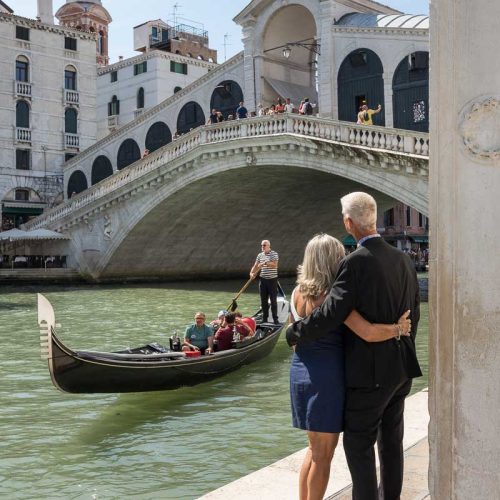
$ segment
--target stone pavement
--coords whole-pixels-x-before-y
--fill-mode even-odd
[[[298,500],[298,478],[302,462],[307,449],[303,449],[270,465],[241,478],[201,497],[202,500],[226,500],[230,499],[247,500]],[[428,455],[427,432],[429,417],[427,406],[428,394],[427,389],[413,395],[406,400],[404,448],[406,459],[404,493],[400,500],[421,500],[428,497],[427,482]],[[333,461],[329,484],[325,495],[326,499],[345,500],[351,498],[350,488],[351,480],[344,453],[341,436]]]

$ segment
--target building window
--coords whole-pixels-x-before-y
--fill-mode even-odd
[[[134,76],[147,72],[147,61],[143,61],[142,63],[135,64],[134,67]]]
[[[120,102],[117,98],[115,94],[112,98],[111,102],[108,103],[108,116],[110,116],[119,115],[120,111]]]
[[[98,42],[97,49],[98,47],[98,52],[100,55],[104,55],[104,35],[103,31],[100,31],[98,35]]]
[[[20,26],[16,26],[16,37],[17,39],[29,41],[30,39],[30,32],[29,28],[24,27]]]
[[[28,82],[29,80],[29,63],[27,59],[21,56],[17,59],[16,60],[16,80],[20,82]]]
[[[67,108],[65,111],[65,133],[72,134],[77,134],[77,111],[73,108]]]
[[[65,49],[75,51],[77,51],[77,39],[75,38],[69,37],[65,37]]]
[[[145,105],[145,103],[144,88],[142,87],[140,88],[139,89],[137,95],[137,109],[143,109]]]
[[[76,156],[76,154],[72,153],[66,153],[65,156],[65,162],[67,162],[72,159],[72,158]]]
[[[408,206],[406,208],[406,226],[411,226],[411,208],[412,207]]]
[[[29,170],[30,168],[30,150],[26,150],[18,149],[16,151],[16,169],[25,170]]]
[[[182,90],[182,87],[178,86],[177,85],[174,89],[174,94]]]
[[[388,210],[384,213],[384,225],[385,227],[394,226],[394,210],[393,208]]]
[[[16,107],[16,127],[23,128],[30,128],[30,111],[28,103],[22,100],[17,102]]]
[[[111,83],[119,81],[118,80],[118,72],[116,71],[112,71],[110,74],[110,79]]]
[[[68,90],[76,91],[77,87],[77,77],[76,70],[71,67],[69,67],[65,69],[64,76],[64,81],[65,89]]]
[[[18,201],[29,201],[29,190],[21,189],[16,189],[15,194],[15,200]]]
[[[170,71],[176,73],[187,75],[188,73],[188,67],[187,63],[181,63],[173,61],[171,61],[170,64]]]

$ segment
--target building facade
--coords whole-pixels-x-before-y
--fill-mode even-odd
[[[95,35],[1,12],[0,17],[0,146],[0,194],[2,229],[10,229],[41,213],[44,207],[56,204],[63,200],[63,166],[66,161],[96,141],[96,84]]]
[[[208,46],[209,41],[207,32],[187,25],[180,25],[173,27],[159,19],[144,23],[134,28],[134,49],[142,54],[99,69],[97,81],[98,137],[103,138],[109,133],[128,123],[142,114],[145,110],[150,109],[201,77],[216,66],[217,52]]]

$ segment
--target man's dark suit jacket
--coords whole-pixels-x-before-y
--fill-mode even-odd
[[[408,378],[414,378],[422,375],[416,356],[415,337],[420,316],[419,303],[420,305],[418,282],[414,266],[409,257],[387,243],[380,236],[366,240],[356,251],[345,257],[341,264],[334,284],[323,305],[306,318],[287,330],[287,340],[290,345],[318,339],[339,329],[352,310],[356,310],[371,323],[395,323],[406,310],[411,310],[412,332],[411,337],[401,337],[400,341],[393,339],[384,342],[368,343],[343,325],[344,337],[347,387],[366,387],[391,386]]]

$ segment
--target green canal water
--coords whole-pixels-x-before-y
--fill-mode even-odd
[[[195,311],[202,308],[210,318],[230,302],[231,297],[243,284],[239,281],[128,286],[28,287],[3,288],[0,295],[0,358],[1,376],[0,399],[1,444],[0,465],[0,498],[124,499],[128,497],[150,499],[192,499],[273,462],[306,446],[305,433],[292,428],[289,408],[288,375],[291,353],[283,337],[268,358],[217,380],[190,388],[152,393],[96,395],[71,395],[61,393],[52,386],[46,363],[40,359],[36,309],[36,292],[43,292],[54,305],[61,339],[74,349],[115,350],[152,341],[168,344],[168,337],[175,329],[181,332],[191,321]],[[427,386],[427,304],[423,304],[422,319],[417,338],[419,357],[426,374],[414,384],[414,392]],[[249,314],[258,308],[257,286],[252,286],[239,300],[241,311]],[[291,280],[283,283],[288,293],[293,285]]]

